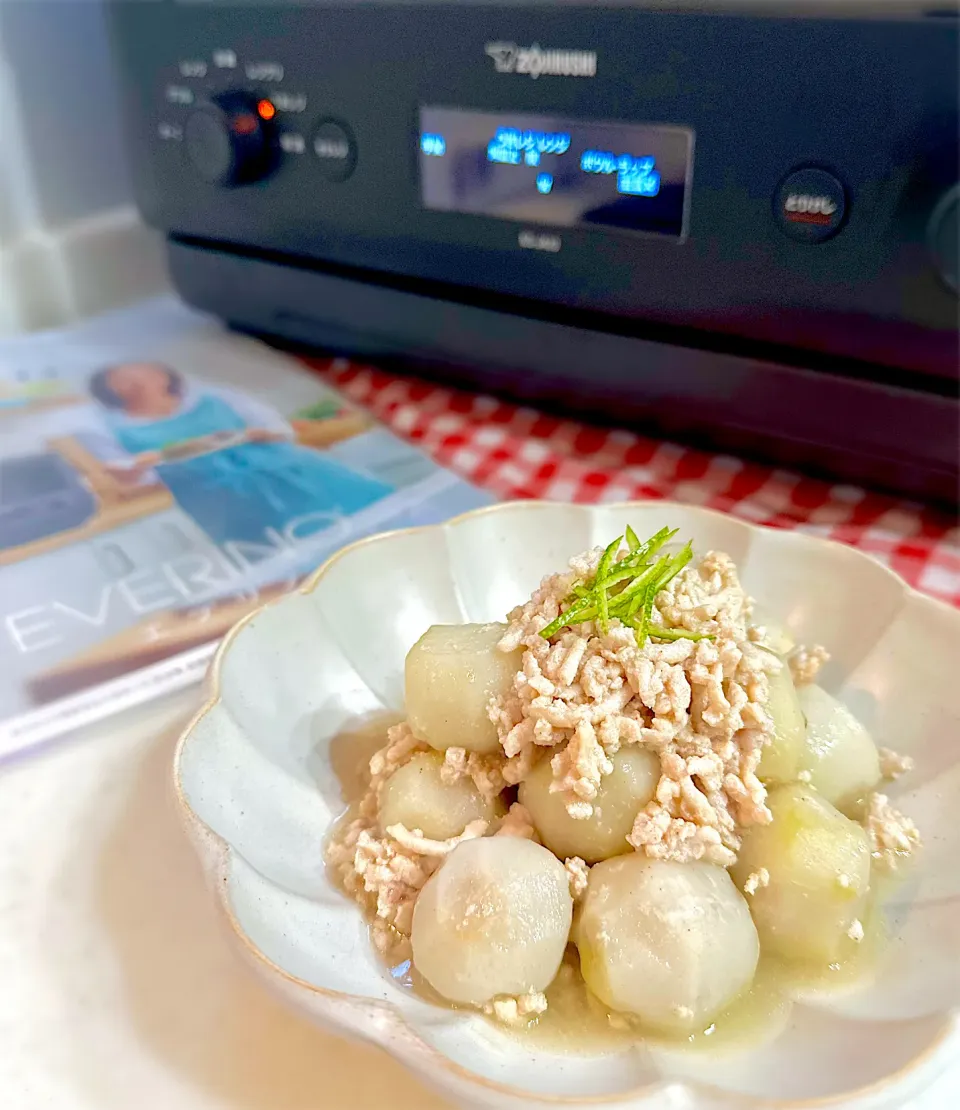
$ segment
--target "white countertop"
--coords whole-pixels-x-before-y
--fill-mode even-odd
[[[443,1110],[448,1104],[426,1090],[382,1052],[325,1033],[274,999],[235,954],[172,805],[170,766],[175,735],[197,696],[193,693],[122,719],[0,771],[0,1105],[7,1110],[364,1110]]]
[[[232,940],[204,886],[198,863],[179,825],[171,794],[171,755],[179,728],[196,700],[195,692],[148,708],[0,770],[0,1107],[11,1110],[415,1110],[449,1110],[449,1105],[427,1090],[382,1052],[326,1033],[273,998],[234,952]],[[956,1070],[919,1101],[902,1110],[943,1110],[956,1104]]]

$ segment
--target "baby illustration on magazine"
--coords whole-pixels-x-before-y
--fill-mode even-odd
[[[317,523],[353,514],[393,492],[394,487],[377,478],[346,467],[312,447],[298,442],[293,428],[277,411],[237,389],[190,382],[181,372],[159,362],[129,361],[98,370],[89,380],[88,391],[103,409],[115,444],[127,456],[111,458],[107,469],[119,480],[132,483],[154,478],[166,486],[177,505],[217,544],[262,541],[267,534],[283,533],[292,520],[308,516]]]

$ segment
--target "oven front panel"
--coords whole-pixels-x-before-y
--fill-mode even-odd
[[[139,202],[152,223],[174,237],[352,270],[551,307],[601,313],[618,327],[679,324],[697,332],[924,373],[933,380],[957,375],[956,247],[949,242],[957,220],[958,41],[956,20],[930,18],[856,20],[646,11],[639,7],[490,5],[129,3],[119,0],[112,11]]]

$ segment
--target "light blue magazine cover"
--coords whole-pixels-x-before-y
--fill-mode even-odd
[[[62,331],[0,340],[0,759],[115,711],[199,680],[220,636],[254,604],[290,588],[343,545],[376,532],[442,521],[492,500],[349,406],[297,360],[226,330],[166,297]]]

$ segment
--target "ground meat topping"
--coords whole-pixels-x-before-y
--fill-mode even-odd
[[[887,780],[894,780],[913,769],[914,761],[910,756],[902,755],[887,747],[879,747],[880,768],[882,777]]]
[[[822,645],[813,645],[809,647],[801,645],[789,659],[789,664],[795,686],[809,685],[815,682],[821,669],[830,660],[830,655]]]
[[[567,873],[571,895],[575,902],[581,900],[586,891],[589,878],[589,867],[581,857],[569,857],[564,862],[564,866]]]
[[[726,867],[734,863],[737,857],[734,851],[724,846],[717,829],[680,818],[671,818],[667,809],[652,803],[639,814],[627,839],[632,846],[654,859],[672,860],[676,862],[692,862],[704,860]]]
[[[539,633],[559,615],[574,582],[594,573],[603,552],[597,549],[571,560],[570,571],[545,578],[528,603],[513,610],[499,649],[524,651],[512,694],[490,706],[507,762],[503,775],[508,782],[519,782],[541,757],[534,752],[552,749],[553,791],[562,794],[571,817],[589,819],[603,777],[612,771],[611,757],[626,743],[644,744],[660,755],[662,776],[654,799],[642,810],[628,839],[633,846],[658,859],[706,859],[728,866],[741,845],[737,828],[770,821],[765,790],[756,775],[762,749],[773,733],[767,710],[768,677],[781,663],[747,638],[749,604],[730,557],[714,551],[682,570],[656,597],[650,621],[713,638],[637,642],[634,630],[613,619],[606,634],[593,621],[562,630],[547,641]]]
[[[369,763],[370,779],[368,789],[359,806],[359,813],[370,822],[375,821],[380,790],[389,777],[401,766],[407,763],[416,754],[430,750],[429,746],[415,737],[410,727],[405,721],[387,728],[387,744],[372,756]]]
[[[865,825],[870,841],[873,856],[878,866],[889,872],[896,871],[901,860],[913,854],[920,846],[920,834],[914,822],[891,805],[887,796],[881,793],[873,793],[868,798]]]
[[[417,752],[429,750],[428,745],[417,739],[407,723],[403,722],[387,728],[387,745],[372,756],[369,765],[371,787],[377,787],[397,769],[406,763]]]
[[[384,832],[405,852],[412,856],[445,857],[460,843],[483,836],[487,830],[488,824],[485,820],[477,820],[467,824],[462,833],[442,841],[438,841],[425,837],[419,829],[409,830],[402,824],[388,826]]]
[[[765,887],[769,884],[770,878],[769,871],[765,868],[761,867],[757,871],[750,874],[744,883],[743,890],[744,894],[749,895],[755,894],[758,889]]]
[[[483,1012],[508,1026],[519,1026],[526,1025],[530,1019],[544,1013],[548,1007],[547,999],[542,992],[532,992],[518,996],[499,996],[482,1006]]]
[[[403,723],[388,728],[386,746],[374,754],[369,763],[370,779],[367,791],[357,808],[357,815],[337,829],[326,849],[326,861],[337,882],[374,917],[373,937],[378,948],[385,953],[398,941],[409,934],[414,903],[419,892],[446,852],[420,852],[416,835],[399,826],[390,827],[400,834],[399,839],[380,829],[377,815],[379,790],[393,772],[427,747],[415,738],[407,724]],[[441,846],[439,842],[423,841],[423,846]]]
[[[613,766],[601,747],[596,730],[588,720],[581,719],[577,723],[572,736],[561,752],[551,760],[554,776],[551,791],[564,793],[569,800],[568,809],[572,816],[590,817],[594,809],[589,803],[596,797],[602,776],[611,773]]]
[[[504,758],[496,754],[486,755],[467,751],[463,748],[451,747],[445,751],[440,773],[442,783],[451,784],[465,777],[471,779],[479,792],[485,799],[491,800],[499,796],[506,784],[503,775]]]
[[[356,878],[362,885],[362,891],[374,899],[376,916],[405,935],[409,935],[414,902],[421,888],[435,869],[441,857],[423,857],[404,847],[389,837],[377,837],[364,828],[356,837],[353,867]]]

